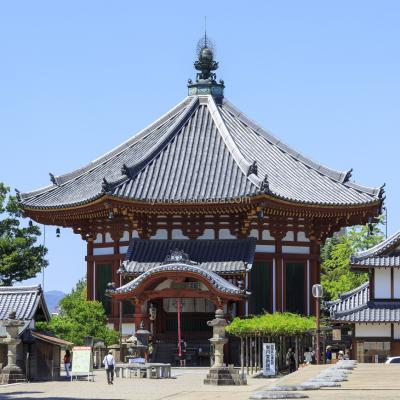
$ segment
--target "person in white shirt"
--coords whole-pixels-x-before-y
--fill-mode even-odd
[[[304,354],[304,361],[306,365],[307,365],[311,364],[313,359],[314,353],[312,350],[311,346]]]
[[[106,356],[104,358],[103,363],[105,367],[107,378],[108,384],[113,384],[114,376],[115,360],[112,354],[112,353],[111,349]]]

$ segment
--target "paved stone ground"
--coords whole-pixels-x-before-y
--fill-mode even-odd
[[[0,399],[42,399],[46,400],[55,399],[69,400],[74,399],[102,399],[112,400],[116,399],[145,400],[159,400],[163,399],[170,400],[220,400],[224,399],[241,400],[247,400],[252,391],[261,389],[269,382],[278,381],[276,379],[250,378],[247,386],[237,386],[219,387],[203,385],[203,380],[207,373],[207,369],[188,369],[173,369],[173,379],[158,380],[138,379],[116,379],[113,385],[107,385],[105,371],[95,371],[95,382],[79,381],[61,381],[12,385],[5,387],[0,387]]]
[[[314,390],[301,392],[307,394],[311,400],[340,400],[344,399],[359,400],[400,400],[400,365],[392,364],[393,365],[377,364],[358,364],[349,376],[348,381],[340,382],[341,388],[323,388],[318,390]],[[323,369],[327,366],[320,366],[312,365],[300,369],[299,371],[284,377],[275,382],[276,385],[280,385],[299,384],[317,375]],[[265,385],[265,390],[269,389]]]
[[[56,399],[62,400],[83,399],[96,399],[113,400],[117,399],[150,400],[248,400],[250,393],[278,384],[298,384],[318,374],[326,366],[309,366],[301,369],[297,372],[280,379],[248,378],[248,386],[222,387],[205,386],[201,383],[206,374],[207,369],[173,369],[174,379],[164,380],[130,379],[117,379],[113,386],[107,385],[104,371],[97,371],[95,375],[95,382],[76,381],[72,382],[66,381],[22,384],[0,387],[0,399],[41,399],[45,400]],[[330,388],[305,392],[311,400],[340,400],[344,399],[359,400],[400,400],[400,365],[366,364],[359,364],[349,377],[349,381],[341,383],[341,388]]]

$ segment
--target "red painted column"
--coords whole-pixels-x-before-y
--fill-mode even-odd
[[[177,299],[177,313],[178,331],[178,354],[180,358],[182,354],[181,343],[181,300],[179,299]]]
[[[93,296],[94,286],[93,282],[94,276],[93,271],[94,273],[94,261],[92,260],[93,254],[93,241],[88,239],[87,244],[87,258],[86,256],[87,264],[87,300],[93,300]]]

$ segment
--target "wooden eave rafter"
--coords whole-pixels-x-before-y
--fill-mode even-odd
[[[52,225],[72,226],[77,221],[100,218],[105,218],[110,210],[119,215],[128,216],[133,214],[156,215],[174,215],[178,214],[197,215],[207,215],[215,213],[222,214],[233,214],[263,209],[265,215],[288,217],[316,217],[323,218],[346,217],[358,217],[361,223],[366,223],[369,216],[378,216],[382,205],[382,200],[360,205],[324,205],[297,203],[279,199],[267,194],[257,195],[257,196],[234,199],[228,199],[224,202],[201,202],[153,203],[141,201],[135,201],[117,198],[106,194],[90,203],[74,207],[46,209],[24,208],[24,214],[37,222]]]

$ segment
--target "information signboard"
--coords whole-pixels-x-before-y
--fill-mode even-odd
[[[74,376],[79,377],[77,376],[87,375],[89,381],[91,376],[94,382],[93,366],[93,362],[92,349],[90,346],[77,346],[72,349],[72,363],[71,382]]]
[[[276,374],[276,356],[275,343],[263,343],[263,375],[266,376],[275,376]]]

